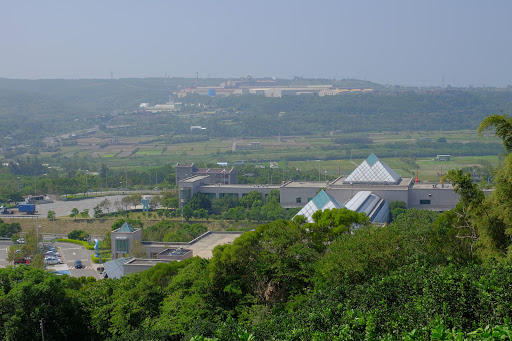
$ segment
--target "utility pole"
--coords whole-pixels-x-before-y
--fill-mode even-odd
[[[45,341],[45,335],[44,322],[44,318],[41,318],[40,321],[40,325],[42,336],[42,341]]]

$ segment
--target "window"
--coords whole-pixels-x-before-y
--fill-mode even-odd
[[[308,202],[312,200],[314,198],[308,198],[307,200]]]
[[[420,200],[420,204],[429,204],[427,205],[431,204],[431,200]]]
[[[126,238],[116,238],[116,251],[119,253],[128,253],[128,239]]]
[[[296,203],[301,203],[301,198],[299,197],[296,198]]]

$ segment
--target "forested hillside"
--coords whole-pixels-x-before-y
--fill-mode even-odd
[[[130,113],[137,109],[140,103],[147,102],[153,105],[167,102],[171,94],[184,87],[195,85],[196,80],[181,78],[156,78],[150,79],[48,80],[16,80],[0,79],[0,117],[3,121],[1,134],[20,140],[37,141],[43,137],[93,127],[99,124],[124,127],[112,131],[119,135],[133,135],[190,134],[189,125],[201,125],[207,128],[206,135],[210,137],[234,137],[323,134],[334,131],[338,133],[391,131],[475,129],[484,116],[509,110],[512,94],[511,89],[402,89],[386,88],[369,82],[355,81],[333,82],[342,85],[370,86],[374,89],[374,93],[318,97],[304,96],[287,96],[280,98],[268,98],[252,95],[227,97],[189,96],[178,99],[184,103],[184,107],[180,113],[166,113],[155,115],[110,115],[114,112]],[[327,80],[294,79],[282,85],[301,85],[322,83]],[[201,79],[201,85],[217,86],[222,79]]]

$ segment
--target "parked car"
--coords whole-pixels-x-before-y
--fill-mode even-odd
[[[82,264],[81,260],[75,260],[75,267],[76,269],[80,269],[83,268],[83,264]]]
[[[49,258],[45,258],[45,264],[50,265],[58,264],[60,263],[58,259],[57,261],[57,258],[53,257],[47,257]]]
[[[19,238],[16,242],[19,244],[26,244],[26,243],[23,237],[21,238]]]
[[[30,259],[26,258],[24,258],[20,259],[14,260],[14,264],[26,264],[26,265],[30,264]]]

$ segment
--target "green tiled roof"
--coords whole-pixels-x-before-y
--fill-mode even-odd
[[[120,232],[134,232],[134,228],[126,222],[122,225],[122,227],[117,231]]]

